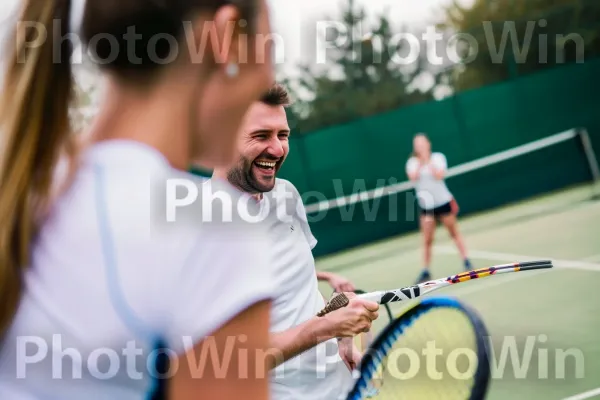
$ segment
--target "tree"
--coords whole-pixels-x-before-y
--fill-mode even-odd
[[[443,72],[438,77],[438,81],[448,83],[456,90],[465,90],[535,72],[566,63],[579,62],[600,55],[600,3],[596,0],[476,0],[471,7],[461,7],[456,0],[446,10],[445,21],[439,26],[448,32],[467,34],[474,38],[477,44],[477,55],[461,65],[457,68]],[[464,49],[462,56],[467,61],[467,50]]]
[[[299,133],[311,131],[332,125],[340,124],[359,118],[375,114],[431,99],[430,93],[410,89],[410,85],[424,69],[424,59],[420,57],[411,65],[400,66],[397,59],[408,51],[408,44],[402,41],[394,45],[394,30],[385,13],[376,19],[370,35],[362,37],[351,37],[328,54],[328,68],[319,72],[308,65],[299,65],[300,77],[295,79],[284,79],[284,84],[297,93],[306,93],[308,98],[303,99],[299,94],[295,96],[296,102],[291,108],[289,114],[290,119]],[[342,10],[341,20],[350,32],[361,26],[366,26],[367,14],[363,7],[356,7],[353,0],[349,0]]]

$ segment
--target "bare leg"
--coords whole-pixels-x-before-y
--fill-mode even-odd
[[[457,219],[454,214],[448,214],[440,218],[442,222],[448,231],[456,246],[464,262],[467,269],[471,269],[471,265],[468,256],[464,239],[458,227]]]
[[[429,268],[431,261],[431,255],[436,225],[435,217],[429,216],[424,216],[422,215],[420,220],[421,224],[421,229],[423,234],[424,258],[424,266],[427,270]]]
[[[428,216],[420,215],[420,224],[423,240],[423,257],[424,269],[419,277],[417,281],[420,282],[430,279],[430,274],[429,269],[431,261],[431,256],[435,230],[436,226],[436,222],[433,216]]]

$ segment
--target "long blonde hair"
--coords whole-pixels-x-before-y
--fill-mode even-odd
[[[27,0],[20,21],[36,22],[45,28],[49,38],[31,49],[28,44],[35,38],[36,33],[31,30],[17,29],[12,39],[14,49],[4,80],[4,87],[0,99],[0,128],[4,138],[0,168],[0,305],[0,335],[4,334],[10,325],[18,307],[23,288],[22,269],[29,264],[30,246],[37,229],[37,215],[47,204],[50,194],[54,169],[63,150],[72,150],[68,140],[70,136],[68,110],[72,95],[72,82],[70,58],[70,42],[56,43],[51,39],[53,20],[61,21],[63,32],[68,31],[70,0]],[[60,59],[56,60],[56,54],[60,54]]]

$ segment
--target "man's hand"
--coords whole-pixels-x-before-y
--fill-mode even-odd
[[[271,349],[275,350],[277,357],[267,357],[268,368],[271,369],[321,343],[334,338],[350,338],[362,332],[370,331],[372,321],[378,317],[379,304],[357,298],[354,293],[344,293],[351,300],[347,306],[321,317],[316,316],[299,325],[282,332],[272,332],[271,337]]]
[[[358,334],[368,332],[371,327],[372,321],[378,318],[379,303],[374,302],[361,299],[353,293],[344,293],[349,299],[349,304],[322,317],[327,320],[332,330],[332,336],[340,338],[347,337],[352,337]]]
[[[362,358],[362,354],[356,347],[352,339],[353,338],[345,338],[339,339],[338,344],[339,352],[340,356],[348,368],[351,372],[357,368]]]
[[[330,286],[334,289],[334,291],[339,293],[344,292],[355,292],[355,287],[351,281],[339,275],[333,273],[327,272],[317,272],[317,279],[327,281]]]

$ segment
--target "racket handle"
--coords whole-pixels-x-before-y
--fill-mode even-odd
[[[349,299],[344,293],[340,293],[334,297],[326,304],[325,308],[320,311],[317,315],[318,317],[322,317],[327,314],[336,310],[344,307],[349,304]]]
[[[324,309],[319,312],[317,316],[321,317],[329,313],[346,306],[349,304],[349,299],[343,292],[334,296],[327,304]],[[357,297],[361,299],[381,304],[383,296],[391,292],[381,291],[374,291],[376,292],[360,293]]]

